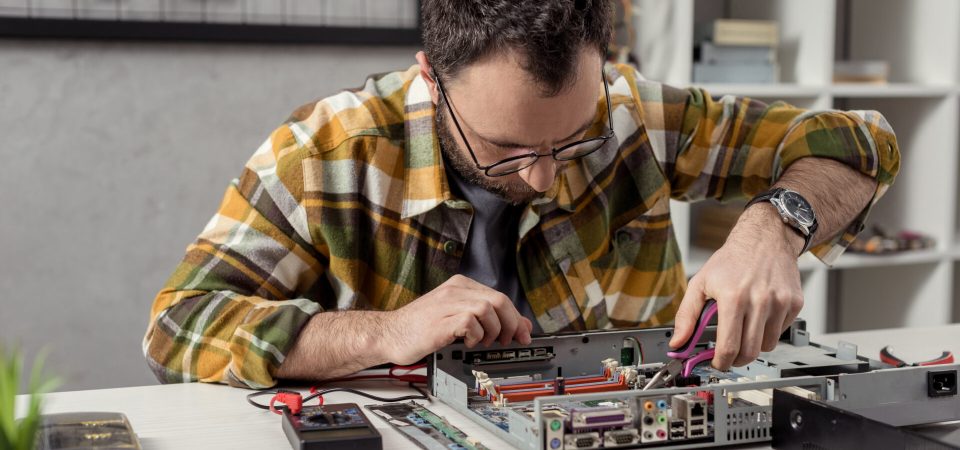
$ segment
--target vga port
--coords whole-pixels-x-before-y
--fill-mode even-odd
[[[612,430],[604,433],[604,447],[618,446],[634,444],[639,441],[639,435],[637,429],[624,429],[622,430]]]
[[[564,448],[589,449],[599,448],[601,443],[600,440],[600,436],[598,432],[591,432],[587,433],[569,434],[564,437]]]

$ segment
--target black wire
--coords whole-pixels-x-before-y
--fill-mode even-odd
[[[260,409],[266,410],[270,410],[269,406],[258,403],[252,399],[264,395],[271,394],[276,395],[278,391],[270,391],[264,390],[266,391],[260,391],[254,392],[250,394],[246,397],[249,404]]]
[[[305,403],[318,397],[333,392],[346,392],[362,396],[376,401],[387,402],[395,402],[409,400],[429,400],[428,394],[412,382],[408,382],[409,387],[417,391],[419,395],[410,395],[390,398],[388,397],[382,397],[364,392],[356,389],[336,387],[318,391],[306,397],[301,400]],[[260,396],[269,395],[275,395],[279,392],[275,390],[265,390],[252,393],[246,396],[249,404],[260,409],[266,410],[270,410],[269,406],[255,402],[253,399]]]
[[[358,390],[350,388],[343,388],[339,387],[326,389],[315,393],[303,399],[304,403],[319,396],[334,392],[346,392],[358,395],[374,400],[384,402],[395,402],[407,400],[428,400],[429,398],[426,393],[412,382],[408,382],[409,386],[417,391],[420,395],[411,395],[391,398],[381,397]]]

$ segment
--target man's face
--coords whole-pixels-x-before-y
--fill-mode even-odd
[[[488,166],[506,158],[531,152],[544,153],[582,138],[596,117],[598,96],[602,93],[600,70],[602,60],[595,50],[584,48],[580,53],[574,76],[566,87],[553,97],[543,97],[541,88],[521,66],[514,53],[501,53],[476,62],[465,68],[452,80],[441,80],[465,136],[481,165]],[[474,163],[443,102],[440,98],[437,110],[437,131],[444,154],[455,170],[468,180],[515,204],[527,203],[551,187],[562,165],[551,157],[542,157],[532,166],[513,174],[497,177],[488,177]]]

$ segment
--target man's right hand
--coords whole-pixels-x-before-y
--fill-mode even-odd
[[[458,338],[464,338],[467,347],[471,348],[479,343],[488,346],[499,339],[500,345],[507,345],[514,339],[522,345],[528,345],[531,341],[532,323],[521,315],[507,296],[467,277],[455,275],[433,290],[402,308],[386,313],[383,318],[384,339],[382,343],[386,358],[392,363],[404,365],[414,363],[426,355],[453,343]]]

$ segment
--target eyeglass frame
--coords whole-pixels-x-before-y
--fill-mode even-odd
[[[487,166],[481,165],[466,137],[452,108],[450,99],[445,90],[439,77],[436,72],[432,74],[442,96],[453,121],[477,168],[484,171],[485,176],[496,177],[504,176],[519,172],[535,164],[540,157],[551,156],[558,161],[571,161],[587,156],[601,149],[609,140],[615,136],[612,125],[612,108],[609,93],[609,89],[601,68],[601,80],[604,88],[608,120],[607,127],[609,131],[607,134],[586,139],[582,139],[560,147],[551,149],[549,152],[541,153],[534,151],[521,155],[517,155],[503,159]],[[557,154],[572,147],[595,141],[603,141],[600,145],[587,153],[570,158],[564,159],[557,158]],[[526,158],[532,158],[529,164],[507,172],[491,175],[489,170],[505,163]]]

